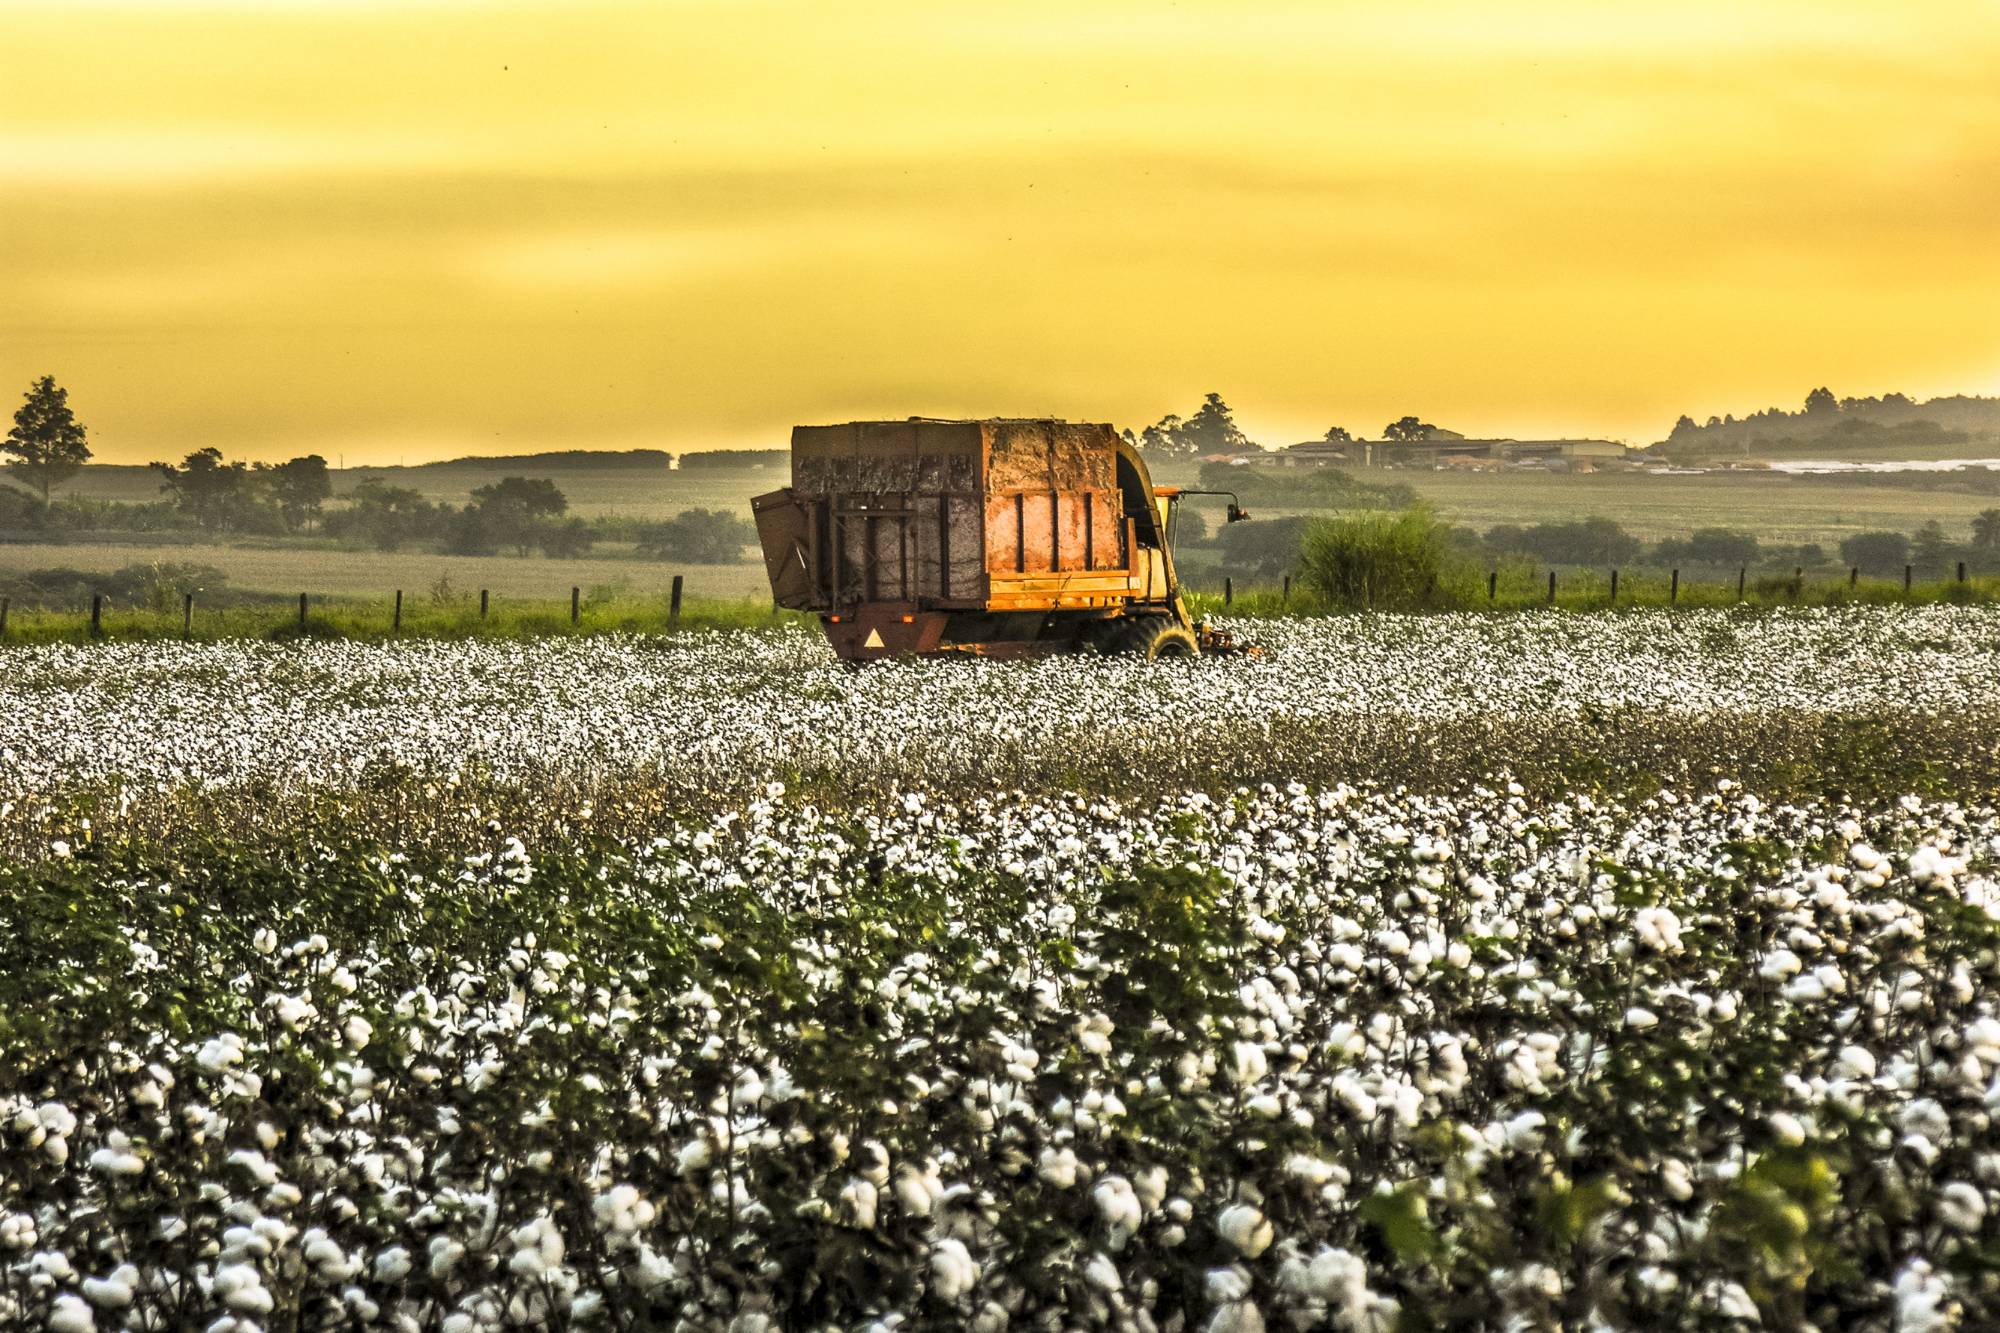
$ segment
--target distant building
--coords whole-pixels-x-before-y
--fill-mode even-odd
[[[1464,465],[1477,461],[1493,464],[1536,463],[1549,467],[1586,469],[1602,461],[1624,461],[1631,451],[1616,441],[1581,439],[1531,440],[1499,439],[1472,439],[1440,429],[1427,439],[1410,441],[1390,440],[1308,441],[1277,451],[1270,460],[1280,466],[1301,467],[1343,466],[1347,467]]]

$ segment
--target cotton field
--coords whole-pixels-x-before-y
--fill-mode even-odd
[[[491,643],[122,645],[15,650],[0,681],[0,832],[26,854],[76,830],[50,825],[87,808],[94,826],[136,819],[150,827],[267,822],[280,810],[309,807],[315,825],[365,805],[367,826],[432,837],[441,811],[468,805],[505,816],[515,832],[641,831],[658,813],[747,798],[777,780],[801,798],[843,804],[900,792],[1082,791],[1146,796],[1164,790],[1227,791],[1239,783],[1367,781],[1445,790],[1503,771],[1546,794],[1614,780],[1628,789],[1754,776],[1805,785],[1860,756],[1871,775],[1893,761],[1904,786],[2000,779],[2000,671],[2000,615],[1989,609],[1937,607],[1763,613],[1374,617],[1260,622],[1245,628],[1266,650],[1258,659],[1155,666],[1120,660],[1058,658],[1026,665],[941,662],[842,668],[809,631]]]
[[[83,1329],[833,1329],[1966,1328],[2000,1325],[2000,819],[1987,763],[2000,616],[1928,611],[1340,620],[1258,625],[1264,658],[1175,668],[1089,660],[839,669],[794,633],[534,644],[27,650],[3,656],[0,822],[18,850],[0,863],[0,1327]]]

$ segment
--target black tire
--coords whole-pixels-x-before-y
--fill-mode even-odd
[[[1198,642],[1192,633],[1168,617],[1148,616],[1129,620],[1115,640],[1115,651],[1139,655],[1150,661],[1168,659],[1172,660],[1196,658],[1200,655]]]

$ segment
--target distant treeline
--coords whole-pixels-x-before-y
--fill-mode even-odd
[[[1606,569],[1647,567],[1710,570],[1855,567],[1869,575],[1900,575],[1908,564],[1921,579],[1945,576],[1962,560],[1971,572],[2000,572],[2000,508],[1981,512],[1961,535],[1931,521],[1912,534],[1884,531],[1854,533],[1831,551],[1818,544],[1767,543],[1748,532],[1718,527],[1698,528],[1686,536],[1649,543],[1625,530],[1617,521],[1602,517],[1529,525],[1498,524],[1483,531],[1463,525],[1446,528],[1444,538],[1458,556],[1491,566],[1529,561],[1539,566],[1576,566]],[[1225,570],[1272,580],[1293,570],[1310,517],[1286,517],[1225,526],[1210,536],[1204,524],[1187,525],[1185,513],[1176,544],[1216,549]]]
[[[1675,457],[1713,456],[1733,453],[1781,456],[1836,444],[1848,446],[1928,446],[1963,443],[1977,437],[2000,437],[2000,398],[1957,395],[1917,402],[1901,392],[1862,398],[1836,396],[1829,388],[1812,389],[1798,412],[1771,407],[1739,419],[1732,415],[1710,416],[1702,423],[1682,414],[1668,438],[1655,449]]]
[[[529,554],[570,557],[589,553],[601,540],[627,543],[641,556],[695,563],[735,563],[756,536],[750,524],[737,515],[695,508],[663,521],[604,517],[588,520],[568,514],[568,499],[552,479],[512,476],[470,490],[465,505],[430,501],[419,491],[370,477],[335,506],[325,460],[314,455],[270,467],[227,462],[217,450],[204,448],[177,465],[154,464],[163,477],[163,499],[147,502],[104,501],[67,496],[48,501],[12,486],[0,486],[0,541],[59,541],[104,533],[180,534],[189,537],[255,536],[392,550],[423,549],[458,555]]]

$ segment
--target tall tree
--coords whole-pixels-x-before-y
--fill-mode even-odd
[[[1185,419],[1171,413],[1141,433],[1140,448],[1154,455],[1191,455],[1244,452],[1258,447],[1236,426],[1230,409],[1217,393],[1210,392],[1193,416]]]
[[[1328,443],[1344,443],[1353,441],[1353,436],[1346,428],[1339,426],[1332,426],[1327,429],[1322,439]]]
[[[1414,415],[1407,415],[1384,427],[1383,436],[1387,440],[1410,441],[1429,439],[1437,429],[1433,424],[1422,421]]]
[[[225,529],[246,495],[250,473],[246,463],[226,463],[219,449],[211,446],[190,452],[179,466],[156,461],[150,466],[163,476],[162,487],[181,511],[193,518],[198,526],[210,529]]]
[[[1839,402],[1829,388],[1822,386],[1811,391],[1806,397],[1804,406],[1807,415],[1821,415],[1837,413],[1839,409]]]
[[[277,504],[288,526],[296,529],[309,524],[333,493],[327,461],[320,455],[314,454],[293,459],[275,466],[258,464],[256,471],[269,488],[270,496]]]
[[[1191,442],[1191,452],[1202,454],[1242,452],[1256,447],[1234,422],[1231,410],[1217,392],[1206,393],[1202,406],[1182,425],[1182,435]]]
[[[498,483],[473,489],[471,497],[488,533],[497,539],[508,541],[524,556],[542,539],[547,523],[567,510],[566,498],[552,480],[541,478],[507,477]]]
[[[1992,550],[2000,546],[2000,509],[1988,509],[1980,512],[1972,521],[1972,545],[1979,550]]]
[[[76,419],[67,402],[67,390],[57,386],[51,375],[33,382],[0,450],[9,456],[8,469],[38,488],[46,506],[52,488],[71,478],[92,455],[86,441],[87,429]]]

